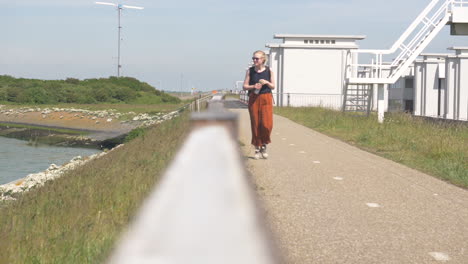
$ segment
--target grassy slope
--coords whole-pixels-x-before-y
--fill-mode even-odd
[[[396,114],[388,116],[384,124],[378,124],[375,117],[368,118],[346,114],[339,112],[317,108],[276,108],[275,113],[286,117],[294,121],[334,137],[356,145],[371,152],[422,171],[462,187],[468,188],[468,125],[459,124],[435,123],[414,118],[404,114]]]
[[[172,158],[183,139],[188,128],[188,118],[184,116],[164,123],[147,131],[141,136],[101,158],[71,172],[58,180],[48,183],[43,187],[25,194],[18,201],[8,204],[0,205],[0,263],[98,263],[105,259],[119,235],[131,219],[141,202],[155,186],[163,170]]]

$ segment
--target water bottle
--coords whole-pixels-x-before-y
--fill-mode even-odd
[[[257,94],[259,94],[261,89],[254,89],[254,93]]]

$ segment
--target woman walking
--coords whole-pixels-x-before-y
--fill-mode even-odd
[[[243,89],[248,91],[249,97],[248,107],[250,116],[252,136],[251,144],[255,147],[255,159],[259,159],[260,157],[267,158],[267,144],[271,143],[270,137],[273,126],[273,101],[272,90],[275,89],[275,84],[273,72],[265,65],[267,60],[266,55],[263,51],[256,51],[252,56],[253,66],[247,70],[243,86]]]

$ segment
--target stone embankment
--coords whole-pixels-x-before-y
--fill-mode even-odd
[[[51,164],[48,169],[42,172],[38,173],[30,174],[26,177],[22,179],[6,184],[0,186],[0,201],[7,200],[15,200],[14,196],[20,193],[26,192],[34,188],[43,186],[47,181],[53,180],[60,177],[65,173],[85,164],[90,161],[100,158],[108,153],[124,145],[120,145],[107,152],[103,152],[86,157],[78,156],[74,158],[67,163],[61,166],[55,164]]]

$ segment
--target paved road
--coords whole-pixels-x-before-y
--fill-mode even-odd
[[[240,115],[240,141],[245,144],[243,151],[246,157],[248,169],[252,175],[260,198],[266,211],[267,219],[287,263],[468,263],[468,191],[451,185],[419,172],[366,152],[337,140],[333,139],[279,116],[274,117],[273,143],[269,147],[270,158],[266,160],[252,160],[253,149],[250,145],[249,117],[246,109],[232,109]]]

